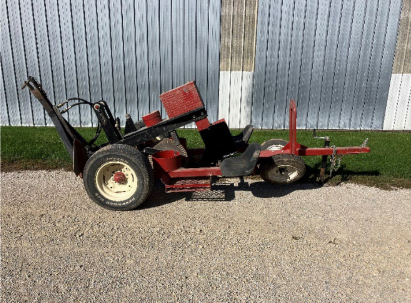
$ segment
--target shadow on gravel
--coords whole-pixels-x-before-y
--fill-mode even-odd
[[[282,197],[287,195],[297,190],[310,190],[321,187],[317,184],[313,183],[299,183],[284,185],[276,185],[267,183],[263,181],[259,181],[250,183],[246,181],[242,180],[237,184],[232,183],[234,182],[219,183],[212,187],[215,194],[220,192],[220,199],[217,201],[231,201],[235,199],[235,193],[237,192],[244,191],[251,192],[254,197],[261,198],[271,198]],[[193,193],[190,200],[207,200],[207,195],[211,192],[200,192],[196,193]]]
[[[222,202],[233,201],[236,196],[236,192],[244,191],[251,192],[254,197],[261,198],[283,197],[297,190],[312,190],[320,187],[319,183],[300,183],[284,185],[277,185],[269,184],[263,181],[259,181],[250,183],[241,179],[237,180],[220,180],[217,184],[213,185],[211,191],[203,191],[188,193],[175,193],[165,194],[164,187],[161,182],[156,182],[153,189],[152,193],[145,203],[144,203],[137,209],[146,209],[160,206],[177,201],[185,198],[186,201],[211,201]]]
[[[340,168],[335,172],[333,172],[331,179],[329,176],[329,167],[327,167],[327,171],[326,175],[325,182],[326,183],[336,177],[338,177],[339,182],[335,185],[341,184],[342,182],[349,181],[354,177],[358,176],[362,176],[366,177],[368,176],[372,177],[376,176],[380,176],[382,174],[378,170],[368,171],[355,171],[346,169],[346,165],[342,164]],[[302,180],[309,182],[318,182],[318,175],[321,167],[321,163],[316,163],[313,167],[307,166],[305,167],[307,168],[306,173]]]
[[[163,185],[160,181],[156,181],[152,193],[146,202],[141,205],[138,209],[145,209],[157,207],[183,199],[187,201],[215,201],[217,202],[232,201],[236,198],[236,192],[245,191],[251,192],[254,197],[261,198],[283,197],[297,190],[312,190],[321,187],[318,181],[318,173],[320,169],[320,162],[313,167],[307,166],[306,176],[298,183],[283,185],[277,185],[269,184],[259,179],[258,181],[250,183],[241,178],[233,179],[220,179],[217,183],[213,185],[211,191],[204,191],[188,193],[174,193],[166,194]],[[360,172],[350,170],[346,170],[344,163],[339,170],[329,179],[328,172],[325,180],[325,184],[333,185],[337,185],[350,180],[356,176],[379,176],[380,172],[376,170]]]

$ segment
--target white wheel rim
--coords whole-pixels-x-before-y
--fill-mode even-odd
[[[267,150],[273,151],[282,150],[284,147],[284,145],[282,145],[276,144],[278,145],[272,145],[267,148]]]
[[[288,165],[280,165],[282,166],[277,166],[270,170],[268,174],[269,178],[274,181],[279,182],[287,182],[287,183],[291,182],[297,178],[298,176],[298,171],[295,167]]]
[[[114,201],[123,201],[128,199],[133,196],[137,189],[138,181],[136,172],[127,164],[122,162],[107,162],[100,167],[97,172],[95,176],[95,182],[99,193],[107,199]],[[114,181],[114,174],[120,172],[124,174],[126,179],[122,182],[118,182]]]

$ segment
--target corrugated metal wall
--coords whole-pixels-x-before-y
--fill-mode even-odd
[[[242,127],[251,122],[258,128],[287,128],[287,111],[289,98],[296,99],[298,107],[298,127],[306,128],[382,129],[387,102],[402,0],[177,0],[92,0],[55,1],[51,0],[1,0],[2,7],[1,16],[1,125],[52,125],[39,104],[20,85],[30,74],[38,78],[54,102],[60,102],[69,97],[77,96],[94,101],[105,99],[117,116],[123,117],[127,111],[137,120],[143,115],[162,106],[158,94],[194,79],[206,104],[211,122],[220,117],[226,117],[231,127]],[[75,125],[89,126],[92,115],[90,110],[70,111],[69,121]]]
[[[29,95],[28,90],[20,90],[21,85],[29,74],[41,81],[51,100],[57,103],[76,96],[94,101],[105,99],[116,116],[123,117],[127,111],[137,120],[151,111],[161,108],[159,94],[195,78],[200,92],[213,120],[217,119],[219,74],[220,28],[220,1],[186,0],[124,0],[120,1],[106,0],[89,1],[85,0],[58,1],[52,0],[2,0],[1,22],[2,34],[1,62],[2,78],[1,116],[3,125],[51,125],[40,105]],[[91,111],[86,109],[70,111],[69,121],[74,125],[90,126]]]
[[[401,7],[401,0],[382,0],[378,1],[354,0],[326,0],[310,1],[260,0],[257,33],[257,44],[254,79],[252,120],[260,128],[284,128],[287,123],[287,104],[289,99],[295,99],[298,107],[298,128],[360,129],[382,129],[394,55],[398,24]]]

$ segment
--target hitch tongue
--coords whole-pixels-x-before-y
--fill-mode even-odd
[[[330,140],[329,136],[323,137],[318,137],[316,134],[316,129],[313,129],[313,138],[316,139],[322,139],[326,141],[330,141]]]

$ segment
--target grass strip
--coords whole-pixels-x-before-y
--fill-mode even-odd
[[[411,133],[399,132],[394,133],[362,131],[358,132],[336,131],[318,131],[317,136],[330,135],[332,145],[341,146],[359,146],[365,138],[369,138],[368,145],[371,149],[371,153],[343,157],[341,168],[328,180],[328,184],[337,184],[348,181],[383,188],[402,187],[411,189]],[[71,169],[71,160],[62,143],[54,127],[1,127],[1,171],[51,169]],[[278,138],[288,140],[288,131],[255,130],[249,142],[261,143],[269,139]],[[321,157],[303,157],[307,165],[306,181],[315,181],[318,176]],[[177,131],[181,137],[187,138],[189,148],[195,148],[204,146],[197,130],[193,129],[181,129]],[[297,132],[297,142],[309,147],[323,147],[323,140],[313,139],[311,131],[302,130]],[[92,128],[78,128],[79,132],[87,139],[91,139],[96,131]],[[105,137],[103,133],[98,140],[99,145],[104,142]],[[238,134],[239,130],[234,130],[232,134]]]

